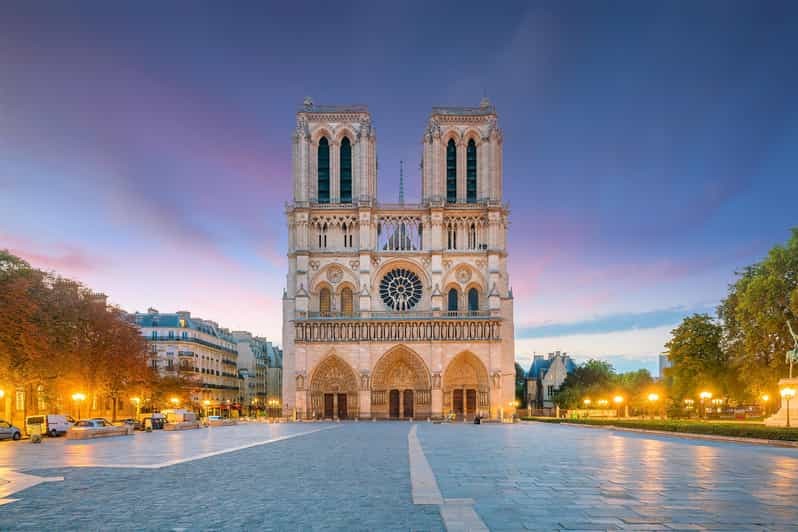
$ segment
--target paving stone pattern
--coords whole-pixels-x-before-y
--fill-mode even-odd
[[[412,424],[388,422],[230,427],[216,432],[189,431],[171,434],[139,434],[125,439],[99,440],[78,451],[62,440],[47,441],[40,446],[22,442],[0,442],[0,465],[42,476],[63,476],[65,481],[44,483],[14,494],[17,501],[0,507],[0,529],[52,528],[63,529],[388,530],[441,530],[445,527],[437,505],[412,504],[407,437]],[[796,530],[798,521],[798,450],[699,441],[542,424],[486,425],[417,423],[416,435],[445,500],[471,500],[478,515],[491,530]],[[157,469],[72,467],[76,465],[122,463],[147,464],[147,453],[154,453],[149,463],[163,462],[325,427],[315,433]]]
[[[726,443],[704,442],[667,437],[654,437],[595,429],[536,424],[471,426],[461,425],[419,426],[418,436],[444,498],[473,498],[477,512],[491,530],[553,530],[557,529],[604,530],[798,530],[798,450]]]

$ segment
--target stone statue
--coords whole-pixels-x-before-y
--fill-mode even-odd
[[[791,327],[791,323],[787,319],[787,325],[794,342],[794,348],[786,352],[786,362],[789,363],[790,369],[789,377],[792,378],[792,371],[793,363],[798,361],[798,337]]]

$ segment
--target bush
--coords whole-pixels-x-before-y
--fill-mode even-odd
[[[554,423],[568,423],[601,426],[613,426],[621,428],[628,428],[654,430],[683,433],[700,434],[747,438],[788,441],[798,441],[798,428],[789,428],[769,427],[757,424],[735,423],[711,423],[698,421],[680,420],[646,420],[624,419],[565,419],[532,417],[534,418],[521,418],[527,420]]]

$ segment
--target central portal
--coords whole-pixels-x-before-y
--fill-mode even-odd
[[[372,375],[371,383],[372,413],[374,417],[392,418],[396,419],[401,418],[426,417],[430,415],[431,380],[429,372],[423,360],[409,348],[400,345],[389,350],[376,362]]]

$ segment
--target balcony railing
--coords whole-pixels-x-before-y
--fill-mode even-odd
[[[237,354],[235,349],[225,346],[211,343],[201,339],[189,337],[184,338],[180,337],[158,336],[159,337],[145,336],[145,340],[154,341],[176,343],[185,342],[199,344],[211,348]]]
[[[333,321],[348,320],[368,320],[373,321],[396,320],[452,319],[473,319],[498,317],[498,310],[494,316],[491,310],[484,309],[469,311],[407,311],[401,312],[379,311],[365,311],[358,313],[326,312],[296,312],[296,320],[329,320]]]

